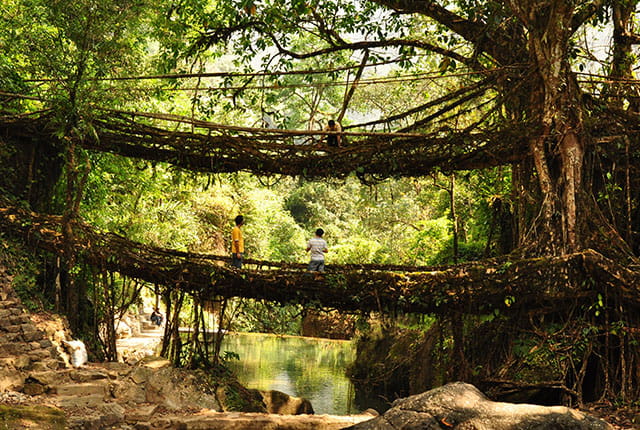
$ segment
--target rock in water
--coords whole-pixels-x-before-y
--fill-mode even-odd
[[[309,400],[303,398],[295,397],[279,391],[273,390],[261,390],[260,393],[263,399],[268,413],[287,415],[314,414],[314,411],[312,405]]]
[[[354,430],[439,430],[447,429],[484,430],[611,430],[612,426],[603,421],[576,410],[560,406],[542,406],[527,404],[516,404],[491,401],[472,385],[460,382],[456,382],[416,395],[394,401],[391,408],[383,415],[347,428]]]

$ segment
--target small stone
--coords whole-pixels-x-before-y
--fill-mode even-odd
[[[23,389],[24,394],[31,396],[41,395],[42,394],[46,391],[46,387],[44,385],[37,383],[25,383]]]
[[[125,415],[124,414],[125,411],[123,407],[116,403],[105,403],[100,405],[98,409],[102,415],[101,423],[105,426],[114,426],[112,425],[123,423]]]
[[[28,356],[20,356],[16,358],[14,362],[14,366],[18,369],[26,369],[30,367],[32,361],[31,360]]]
[[[34,347],[36,348],[40,348],[39,341],[43,339],[43,334],[37,330],[33,330],[35,331],[23,332],[23,337],[25,341],[30,342],[34,342],[38,345]]]
[[[19,325],[7,325],[3,327],[4,331],[8,332],[9,333],[19,333],[21,329],[21,326]]]
[[[172,423],[171,419],[165,418],[158,418],[154,420],[153,420],[151,424],[152,424],[152,428],[157,429],[178,428],[180,427],[171,427]]]
[[[49,351],[40,349],[36,349],[38,350],[31,351],[29,354],[30,358],[34,361],[40,361],[51,357]]]
[[[142,405],[131,410],[126,413],[126,421],[130,422],[143,421],[149,421],[158,409],[158,405]]]

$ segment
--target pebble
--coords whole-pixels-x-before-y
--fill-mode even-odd
[[[0,392],[0,403],[5,404],[19,404],[24,403],[30,401],[32,397],[23,393],[12,391],[7,391],[3,392]]]

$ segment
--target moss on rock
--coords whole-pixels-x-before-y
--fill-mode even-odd
[[[31,428],[37,428],[45,430],[64,430],[66,427],[66,418],[63,411],[56,408],[45,406],[18,406],[0,405],[0,429]]]

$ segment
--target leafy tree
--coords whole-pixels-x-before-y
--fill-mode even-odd
[[[127,2],[115,4],[87,0],[76,3],[17,0],[2,4],[5,20],[1,25],[0,81],[10,89],[36,97],[18,99],[9,94],[5,111],[52,109],[55,165],[65,167],[56,211],[63,213],[65,239],[72,238],[71,221],[83,210],[98,223],[150,242],[164,242],[179,248],[223,248],[230,215],[240,212],[256,218],[246,226],[254,241],[247,246],[256,255],[293,260],[302,257],[297,244],[319,224],[327,226],[339,261],[404,260],[411,243],[425,262],[456,260],[462,253],[478,257],[484,240],[483,257],[516,249],[520,255],[564,255],[591,247],[624,263],[635,260],[638,244],[638,140],[629,130],[637,127],[637,95],[620,78],[633,78],[635,1],[508,0],[504,2],[459,0],[445,1],[316,1],[190,0],[174,4]],[[112,176],[102,182],[88,170],[95,159],[78,146],[93,134],[97,107],[150,106],[237,123],[313,128],[327,116],[337,116],[345,126],[459,137],[455,146],[442,151],[441,165],[459,169],[450,159],[472,157],[474,167],[509,166],[499,170],[477,173],[443,171],[436,182],[444,191],[405,181],[380,182],[370,195],[348,179],[340,188],[333,183],[303,184],[289,195],[259,188],[243,175],[228,176],[218,199],[208,200],[173,181],[180,176],[163,168],[134,175],[127,171],[136,164],[102,159],[100,170]],[[611,305],[605,321],[595,320],[607,342],[593,341],[594,354],[584,356],[584,364],[596,359],[605,371],[602,393],[637,391],[637,381],[622,377],[628,364],[640,361],[629,335],[616,331],[621,346],[612,352],[609,341],[610,325],[633,318],[619,306]],[[117,77],[146,70],[150,63],[166,72],[203,72],[214,58],[229,69],[265,72],[218,77],[222,89],[201,88],[202,75],[195,73],[187,81],[165,76],[169,89],[151,88],[158,97],[151,100],[145,88],[128,89]],[[603,67],[585,59],[591,47],[579,35],[592,24],[613,27],[613,53]],[[358,91],[373,66],[393,68],[385,76],[410,72],[399,89],[384,93],[385,102],[368,105],[382,90]],[[452,352],[461,363],[459,377],[469,377],[461,342],[465,321],[451,321]],[[67,309],[75,320],[84,288],[71,275]],[[101,200],[126,209],[126,213],[92,211]],[[585,69],[608,74],[608,80],[585,80],[579,72]],[[77,274],[73,249],[66,249],[66,273]],[[567,380],[584,380],[586,367],[566,371]],[[193,214],[216,222],[201,231]],[[140,190],[121,181],[126,178],[140,179]],[[215,243],[198,240],[200,234],[214,233]],[[196,211],[189,201],[195,193],[199,199]],[[193,84],[192,93],[172,94]],[[552,318],[574,320],[561,312]],[[377,199],[376,191],[395,197]],[[475,135],[489,136],[478,145]],[[485,178],[492,178],[492,187],[484,187]],[[296,74],[297,68],[318,69]],[[24,163],[25,171],[36,163]]]
[[[77,143],[93,130],[88,120],[95,103],[117,102],[103,78],[122,70],[136,70],[141,63],[135,59],[141,55],[140,41],[144,39],[141,24],[147,10],[140,2],[118,2],[118,4],[89,0],[71,3],[62,1],[20,1],[3,3],[3,15],[8,18],[0,27],[0,40],[4,41],[3,62],[14,62],[21,65],[19,74],[10,68],[2,80],[20,79],[12,85],[24,88],[31,79],[27,94],[20,94],[37,107],[52,110],[54,117],[51,122],[59,139],[53,146],[60,156],[55,164],[45,167],[56,172],[64,159],[63,235],[68,239],[72,236],[71,220],[77,216],[90,166],[88,155],[77,147]],[[79,329],[82,317],[82,298],[86,294],[82,282],[75,282],[77,255],[68,247],[63,263],[64,269],[69,275],[64,302],[72,329]]]
[[[525,122],[533,132],[520,143],[530,155],[530,162],[517,165],[518,174],[513,177],[538,195],[535,203],[542,216],[530,219],[529,203],[520,198],[517,202],[523,224],[517,229],[521,245],[529,222],[536,221],[537,239],[530,242],[542,251],[554,254],[569,252],[590,244],[593,227],[579,221],[577,213],[590,208],[591,200],[585,197],[585,153],[595,148],[587,144],[588,125],[583,121],[587,115],[572,67],[571,54],[575,46],[577,30],[591,20],[604,19],[602,2],[578,4],[568,1],[554,3],[552,8],[543,0],[501,3],[456,1],[446,5],[436,1],[414,2],[380,0],[364,2],[289,2],[229,1],[221,2],[222,13],[210,14],[203,19],[203,30],[195,47],[206,48],[218,43],[229,43],[246,63],[259,54],[271,64],[278,59],[283,59],[276,66],[288,68],[292,61],[314,58],[340,58],[335,53],[376,51],[372,59],[388,58],[398,54],[407,65],[413,62],[418,52],[442,59],[440,65],[443,72],[463,69],[485,74],[498,67],[510,69],[492,85],[499,95],[491,110],[476,116],[479,120],[475,127],[510,127],[513,122]],[[455,116],[457,124],[449,122],[447,126],[456,128],[474,124],[474,115]],[[417,129],[423,123],[417,120],[410,128]]]
[[[3,75],[7,80],[14,76],[13,84],[29,87],[29,95],[38,97],[44,107],[56,107],[55,112],[65,117],[58,122],[63,133],[87,123],[83,119],[91,110],[89,106],[97,102],[105,105],[124,100],[123,93],[112,91],[111,83],[102,79],[125,72],[141,71],[145,63],[139,60],[144,57],[146,45],[143,24],[151,9],[138,1],[125,1],[116,3],[85,0],[71,3],[64,1],[6,1],[2,7],[6,19],[0,27],[0,38],[3,42],[3,60],[20,65],[19,73]]]
[[[466,148],[467,140],[461,139],[459,151],[485,157],[482,166],[510,165],[511,192],[488,193],[483,211],[500,220],[500,237],[494,249],[508,252],[515,244],[520,255],[563,255],[591,248],[622,262],[635,261],[638,245],[637,227],[638,197],[633,191],[638,183],[637,171],[631,167],[638,153],[638,139],[626,134],[629,127],[637,127],[637,96],[620,78],[632,79],[633,47],[639,39],[634,32],[634,17],[637,1],[561,1],[533,0],[496,2],[492,1],[425,1],[379,0],[361,2],[245,1],[221,1],[222,14],[203,18],[202,33],[194,46],[203,50],[221,44],[233,47],[245,64],[258,56],[273,69],[288,70],[293,62],[315,58],[352,60],[335,65],[358,67],[398,56],[401,66],[410,67],[424,54],[428,64],[439,64],[437,72],[460,75],[459,86],[467,92],[450,87],[439,99],[436,93],[426,101],[420,96],[396,115],[376,107],[382,116],[376,120],[366,119],[363,124],[403,131],[437,132],[472,138],[473,133],[496,133],[518,130],[508,143],[492,138],[486,145]],[[591,55],[589,41],[581,37],[593,24],[613,28],[612,53],[602,68],[582,54]],[[605,358],[604,394],[616,392],[609,382],[616,379],[623,392],[632,386],[613,375],[627,372],[612,363],[638,360],[637,350],[624,358]],[[452,324],[453,353],[462,364],[458,377],[466,377],[462,344],[463,323]],[[299,199],[291,201],[292,212],[299,220],[316,215],[312,206]],[[586,69],[607,74],[612,84],[603,79],[583,79],[580,73]],[[629,320],[623,309],[611,310],[608,318]],[[506,143],[512,152],[496,158],[492,152]],[[484,230],[491,239],[497,226],[490,221]],[[454,214],[450,229],[457,235],[459,226]],[[355,59],[367,58],[361,65],[344,54],[352,52]],[[566,379],[583,380],[584,374],[570,376],[567,370]],[[492,247],[487,245],[482,255],[489,255]],[[349,105],[349,96],[345,94],[343,107]],[[621,345],[620,355],[630,350]],[[344,70],[335,72],[344,79]],[[585,360],[600,360],[592,355]]]

